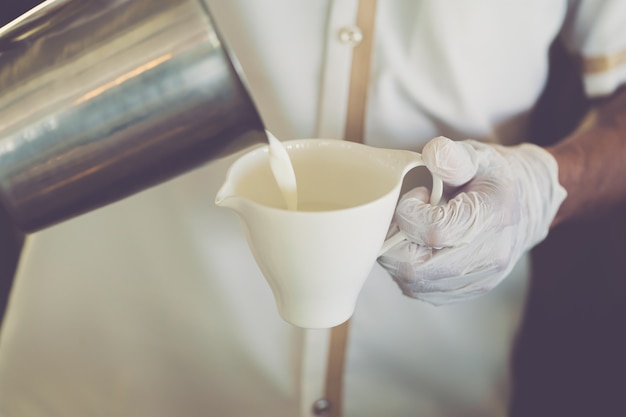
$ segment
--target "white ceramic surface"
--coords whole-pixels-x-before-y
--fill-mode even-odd
[[[295,325],[306,328],[325,328],[338,325],[351,317],[359,293],[382,247],[392,219],[404,176],[410,169],[424,164],[419,153],[403,150],[381,149],[347,141],[318,139],[301,139],[282,142],[290,156],[296,175],[298,191],[298,211],[288,211],[270,167],[268,146],[257,148],[244,155],[230,167],[226,180],[216,196],[216,204],[236,211],[241,219],[248,243],[258,265],[272,289],[281,318]],[[441,188],[439,180],[435,180],[435,188]]]

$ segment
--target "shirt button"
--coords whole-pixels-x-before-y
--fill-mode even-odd
[[[314,415],[320,417],[328,416],[330,415],[331,405],[330,401],[324,398],[321,398],[314,402],[312,409]]]
[[[338,30],[338,38],[340,42],[348,46],[353,47],[358,46],[362,42],[363,38],[363,34],[360,28],[356,26],[345,26]]]

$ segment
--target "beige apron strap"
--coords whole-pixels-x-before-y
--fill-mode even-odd
[[[347,347],[349,324],[349,320],[331,329],[331,333],[325,384],[325,397],[329,403],[328,413],[323,416],[334,417],[341,417],[343,408],[343,377]]]
[[[365,115],[374,37],[374,26],[376,10],[376,0],[359,0],[356,25],[362,32],[363,38],[360,44],[354,47],[352,62],[345,134],[344,139],[357,142],[363,142]],[[331,329],[331,335],[325,385],[325,397],[329,402],[329,409],[325,415],[329,417],[341,417],[343,409],[343,379],[350,321],[344,323]]]
[[[365,125],[365,116],[373,46],[376,8],[376,0],[360,0],[357,15],[357,27],[362,30],[363,38],[360,44],[354,47],[352,61],[346,124],[344,136],[346,140],[357,142],[363,142],[363,138]]]

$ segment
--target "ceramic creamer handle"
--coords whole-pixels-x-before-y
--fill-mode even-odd
[[[378,256],[381,256],[398,244],[408,239],[405,233],[401,231],[399,231],[384,242]],[[433,180],[433,184],[430,199],[430,204],[436,205],[440,202],[443,192],[443,182],[438,176],[432,175]]]

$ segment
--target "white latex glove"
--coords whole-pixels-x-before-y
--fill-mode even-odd
[[[428,205],[429,193],[425,188],[420,187],[406,193],[399,202],[389,235],[402,230],[409,240],[396,245],[377,260],[390,274],[406,295],[437,305],[468,299],[490,291],[508,275],[523,253],[544,239],[560,205],[566,196],[566,190],[558,183],[558,169],[556,161],[548,152],[537,146],[530,144],[507,147],[483,143],[471,140],[455,142],[441,136],[430,141],[423,149],[422,156],[429,170],[444,181],[446,192],[452,192],[447,203],[440,205]]]

